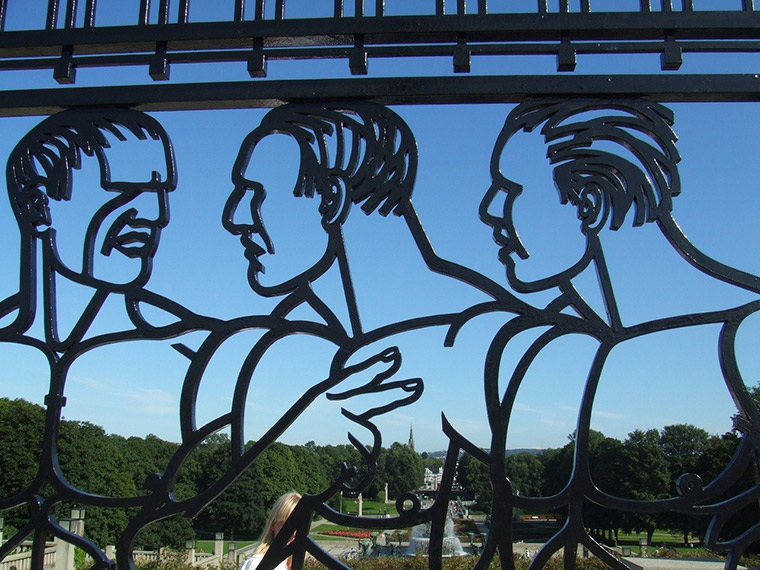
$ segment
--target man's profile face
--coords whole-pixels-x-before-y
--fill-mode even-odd
[[[481,202],[479,211],[482,221],[493,228],[493,237],[499,248],[498,257],[505,267],[509,283],[517,292],[537,291],[555,286],[559,276],[566,272],[574,272],[586,252],[587,242],[577,215],[577,207],[569,203],[562,204],[552,176],[553,169],[546,158],[546,148],[542,136],[521,131],[510,136],[505,144],[495,147],[492,168],[492,183]]]
[[[55,232],[54,243],[60,263],[59,271],[73,280],[95,286],[106,284],[118,286],[146,282],[149,276],[151,260],[157,248],[161,230],[169,223],[168,192],[174,189],[174,168],[171,157],[159,141],[113,142],[111,147],[103,149],[110,168],[110,174],[104,179],[102,165],[96,157],[82,156],[82,168],[72,171],[72,188],[70,200],[50,200],[52,227]]]
[[[280,295],[302,280],[318,277],[315,267],[328,256],[329,237],[322,225],[322,217],[319,211],[320,197],[293,196],[301,170],[301,151],[295,139],[285,134],[267,134],[257,141],[251,150],[249,140],[244,141],[233,171],[234,188],[225,205],[223,222],[228,232],[239,236],[249,265],[248,279],[253,291],[265,296]]]

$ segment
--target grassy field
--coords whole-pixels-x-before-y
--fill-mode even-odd
[[[195,549],[197,553],[201,551],[208,553],[213,553],[214,549],[214,540],[197,540]],[[240,549],[253,543],[255,541],[236,541],[236,548]],[[229,541],[224,541],[224,553],[226,554],[229,549]]]
[[[386,504],[381,501],[375,501],[363,500],[362,509],[363,516],[382,515],[388,513],[395,514],[395,504]],[[347,514],[358,515],[358,500],[342,498],[342,512]]]

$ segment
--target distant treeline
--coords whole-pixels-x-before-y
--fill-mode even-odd
[[[217,532],[224,532],[227,539],[252,539],[257,537],[276,498],[283,493],[294,489],[303,493],[324,491],[334,481],[342,463],[361,468],[362,461],[357,450],[351,445],[319,446],[311,442],[300,447],[274,443],[221,495],[194,519],[176,517],[151,525],[139,535],[137,546],[148,549],[170,546],[182,547],[188,538],[210,538]],[[72,485],[87,492],[109,496],[137,496],[146,493],[145,482],[150,476],[165,469],[179,444],[165,441],[154,435],[143,438],[108,434],[100,427],[90,423],[64,420],[61,425],[59,440],[59,459],[62,473]],[[37,473],[44,432],[44,408],[20,399],[0,398],[0,499],[9,497],[21,491],[32,482]],[[185,463],[174,490],[177,499],[192,497],[220,478],[230,463],[231,447],[227,434],[215,434],[200,445]],[[374,498],[383,492],[387,481],[391,498],[421,485],[425,463],[421,457],[405,445],[395,443],[382,451],[379,459],[377,477],[364,498]],[[99,545],[114,544],[127,523],[130,514],[126,509],[86,507],[85,535]],[[26,506],[0,512],[5,521],[4,533],[7,538],[29,520]],[[64,519],[74,505],[61,504],[55,515]]]
[[[335,480],[342,463],[363,468],[359,452],[351,445],[319,446],[310,441],[301,447],[274,443],[233,484],[194,519],[178,516],[152,525],[141,533],[136,546],[147,549],[169,546],[182,547],[188,538],[210,538],[217,532],[224,532],[227,539],[253,539],[257,537],[276,498],[290,489],[312,494],[326,489]],[[633,431],[623,442],[592,430],[589,447],[591,473],[594,483],[603,491],[625,498],[647,500],[675,496],[677,478],[684,473],[699,474],[706,486],[727,466],[740,439],[734,434],[712,435],[693,425],[679,424],[657,430]],[[87,422],[62,421],[59,438],[59,459],[62,473],[72,485],[87,492],[109,496],[136,496],[146,493],[145,483],[153,474],[162,472],[179,446],[150,434],[144,438],[108,434],[100,427]],[[27,487],[37,474],[44,430],[44,408],[26,401],[0,398],[0,499],[10,497]],[[560,492],[569,479],[573,462],[573,436],[563,448],[510,454],[504,460],[512,488],[524,496],[549,496]],[[684,535],[703,536],[710,519],[673,513],[655,514],[619,513],[588,503],[584,507],[584,523],[590,529],[613,534],[619,530],[651,533],[656,529],[667,529]],[[396,442],[380,453],[376,477],[363,497],[384,499],[384,487],[387,482],[391,499],[422,484],[424,467],[436,470],[442,459],[418,454],[405,445]],[[190,498],[219,479],[230,464],[230,441],[226,434],[215,434],[202,443],[185,463],[173,491],[177,499]],[[99,545],[114,544],[132,514],[125,509],[97,508],[86,505],[85,534]],[[457,470],[458,484],[476,499],[476,505],[488,513],[492,496],[488,467],[468,455],[461,456]],[[760,510],[756,501],[726,525],[726,533],[738,534],[760,521]],[[28,506],[3,511],[6,539],[29,520]],[[760,481],[755,464],[725,496],[732,496]],[[61,504],[55,515],[64,519],[75,505]]]
[[[739,443],[739,437],[733,433],[713,436],[703,429],[687,424],[677,424],[658,429],[632,431],[623,442],[592,430],[589,442],[589,455],[592,479],[599,489],[614,496],[639,500],[650,500],[678,496],[676,482],[680,476],[687,473],[699,475],[706,487],[729,463]],[[560,493],[569,480],[573,464],[574,443],[572,434],[563,448],[544,450],[537,454],[530,452],[509,454],[505,459],[507,475],[514,490],[523,496],[547,497]],[[613,511],[586,501],[583,517],[585,527],[616,540],[619,529],[625,532],[647,532],[650,544],[656,528],[683,535],[685,543],[689,536],[703,538],[711,516],[689,516],[677,513],[627,513]],[[487,512],[491,502],[491,483],[487,466],[468,455],[463,455],[458,464],[458,482],[477,496],[476,505]],[[725,528],[726,537],[739,535],[760,521],[759,505],[755,500],[748,508],[736,514]],[[743,478],[721,497],[732,497],[760,482],[756,464],[745,472]]]

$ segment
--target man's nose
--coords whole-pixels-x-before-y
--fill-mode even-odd
[[[168,189],[159,189],[154,191],[143,191],[138,193],[130,202],[130,207],[134,208],[137,212],[135,216],[135,220],[143,220],[154,223],[163,228],[167,226],[169,222],[169,214]]]
[[[230,194],[225,204],[223,212],[223,225],[230,233],[238,235],[246,232],[250,232],[254,225],[253,212],[253,203],[254,191],[243,187],[235,187]]]
[[[490,217],[499,220],[503,219],[505,212],[505,210],[507,195],[506,191],[497,188],[490,189],[484,205],[484,212]]]

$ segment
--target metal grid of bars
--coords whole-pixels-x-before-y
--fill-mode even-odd
[[[285,0],[272,2],[235,0],[228,21],[198,22],[190,20],[191,0],[160,0],[157,6],[146,0],[134,4],[135,20],[114,25],[98,26],[98,0],[48,0],[44,29],[11,29],[6,19],[13,0],[1,0],[0,5],[0,71],[49,70],[60,85],[75,84],[77,68],[145,67],[147,81],[169,81],[171,66],[210,63],[240,63],[240,80],[268,81],[267,62],[287,60],[344,60],[351,76],[369,75],[373,59],[444,58],[451,61],[451,74],[472,75],[472,59],[505,56],[554,56],[557,74],[574,74],[579,58],[590,55],[657,54],[661,62],[628,93],[648,96],[671,91],[669,73],[680,69],[689,54],[723,53],[760,54],[760,15],[753,0],[738,1],[732,9],[704,10],[693,0],[640,0],[636,11],[605,11],[591,0],[537,0],[531,12],[500,12],[497,2],[431,1],[427,12],[414,15],[393,15],[384,0],[326,3],[333,16],[293,18]],[[503,92],[502,100],[518,102],[538,89],[540,84],[527,77]],[[45,105],[15,107],[14,100],[29,94],[5,91],[5,114],[44,114]],[[751,84],[751,77],[719,76],[717,91],[699,90],[712,100],[738,81]],[[480,101],[480,78],[460,92],[460,100]],[[272,97],[248,93],[253,102],[237,101],[234,105],[271,105]],[[346,97],[368,97],[360,82],[346,86]],[[138,101],[147,103],[166,94],[150,94],[146,85]],[[286,100],[307,100],[313,97],[308,90],[297,91]],[[436,78],[428,78],[425,93],[436,93]],[[298,80],[319,83],[320,76],[307,73]],[[740,95],[741,100],[756,98],[754,86]],[[47,101],[47,108],[58,108],[56,95]],[[625,68],[609,77],[625,77]],[[325,97],[318,86],[315,98]],[[508,68],[499,77],[509,77]]]

